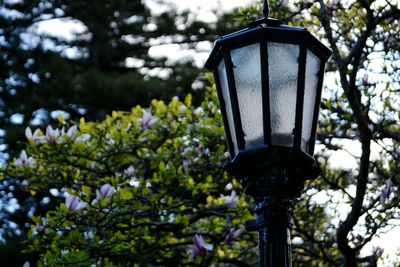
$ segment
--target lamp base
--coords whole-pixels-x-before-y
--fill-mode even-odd
[[[252,196],[255,202],[254,210],[257,219],[246,222],[246,229],[250,231],[259,231],[259,236],[258,244],[259,248],[259,267],[291,267],[291,241],[290,232],[292,228],[293,200],[300,196],[304,187],[304,170],[310,170],[312,165],[291,164],[291,160],[294,158],[289,150],[282,150],[273,152],[274,157],[269,157],[270,160],[254,169],[249,176],[242,178],[241,182],[244,189],[245,193]],[[314,162],[309,162],[309,164],[314,164]]]
[[[255,180],[260,180],[258,178],[269,174],[265,173],[278,168],[285,170],[285,174],[286,180],[285,185],[291,187],[295,187],[293,193],[299,193],[295,196],[300,196],[301,192],[297,188],[298,186],[302,186],[306,180],[312,180],[318,177],[321,172],[321,168],[317,166],[315,159],[301,150],[287,147],[277,146],[267,146],[254,149],[241,151],[228,163],[224,167],[229,174],[243,179],[242,183],[246,194],[252,195],[251,190],[252,185],[256,184]]]

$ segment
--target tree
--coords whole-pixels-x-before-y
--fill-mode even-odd
[[[390,224],[392,219],[399,217],[399,199],[390,193],[400,185],[398,164],[400,153],[396,148],[400,140],[398,124],[400,118],[392,115],[399,114],[399,107],[391,104],[398,102],[398,81],[391,78],[399,71],[396,67],[399,57],[398,43],[392,41],[398,39],[398,35],[400,12],[399,8],[388,3],[382,5],[374,1],[355,1],[347,8],[341,4],[334,5],[329,15],[329,7],[321,1],[320,21],[325,31],[326,37],[333,50],[333,61],[338,70],[343,96],[347,99],[341,108],[340,101],[335,100],[336,104],[326,107],[345,122],[332,131],[333,135],[322,132],[321,136],[327,144],[332,144],[332,137],[348,139],[356,137],[361,145],[361,155],[357,158],[359,163],[357,172],[351,176],[356,187],[356,192],[350,203],[352,207],[345,220],[341,222],[336,232],[337,245],[344,258],[345,266],[353,266],[365,260],[372,262],[377,255],[371,255],[372,259],[364,259],[358,257],[359,252],[377,233],[382,228]],[[333,31],[330,20],[337,14],[344,18],[348,18],[338,32]],[[378,144],[381,155],[375,159],[371,157],[371,148],[373,143]],[[360,220],[366,228],[361,238],[355,232],[355,227]],[[384,63],[376,67],[372,65],[376,62],[370,57],[378,54]],[[385,82],[378,74],[390,79]],[[342,48],[337,47],[339,42],[343,44]],[[347,189],[339,184],[339,189]],[[328,177],[327,181],[335,181]],[[321,128],[328,130],[329,126]]]
[[[360,251],[378,235],[394,226],[394,219],[399,218],[399,199],[396,193],[399,189],[399,152],[398,147],[400,139],[399,118],[399,43],[399,23],[400,13],[399,6],[388,1],[359,0],[347,1],[295,1],[291,6],[282,7],[283,1],[272,1],[273,16],[295,24],[307,27],[326,41],[334,52],[328,70],[331,74],[326,94],[322,102],[322,118],[319,122],[318,140],[321,148],[318,158],[324,170],[320,179],[309,183],[307,192],[302,198],[298,206],[295,224],[295,234],[301,237],[303,244],[296,249],[296,261],[299,266],[309,266],[311,261],[313,266],[358,266],[363,264],[367,266],[375,266],[383,251],[378,247],[365,257],[360,256]],[[354,157],[355,169],[331,168],[328,163],[330,153],[340,150],[347,151]],[[326,203],[316,203],[312,198],[321,190],[327,194]],[[255,9],[242,11],[244,20],[252,19]],[[360,149],[360,154],[352,154],[349,144]],[[306,217],[313,211],[313,223]],[[349,213],[336,207],[349,208]],[[343,218],[339,222],[333,218]],[[371,155],[374,150],[376,155]]]

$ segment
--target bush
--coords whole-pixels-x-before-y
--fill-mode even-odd
[[[189,94],[182,103],[176,96],[167,104],[161,101],[153,100],[150,107],[146,109],[137,106],[130,112],[114,112],[100,123],[87,122],[83,119],[78,123],[64,121],[61,116],[54,130],[50,125],[45,131],[27,129],[26,134],[29,141],[24,151],[5,169],[5,175],[25,179],[22,185],[33,195],[45,196],[45,201],[51,203],[48,213],[33,215],[28,251],[35,251],[40,254],[39,266],[56,265],[90,266],[174,266],[197,265],[209,266],[218,263],[230,266],[256,262],[256,244],[249,245],[250,240],[256,240],[252,234],[242,234],[243,221],[252,217],[247,202],[240,192],[238,181],[228,177],[223,171],[222,165],[228,158],[226,151],[222,122],[215,91],[208,87],[206,99],[200,107],[193,107]]]

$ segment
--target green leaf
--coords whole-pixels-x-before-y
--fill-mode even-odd
[[[119,190],[119,193],[122,199],[125,200],[129,200],[133,198],[133,195],[130,190],[126,188],[123,188]]]
[[[185,98],[184,102],[186,106],[191,106],[192,104],[192,95],[190,94],[188,94]]]
[[[91,188],[89,186],[83,185],[81,188],[82,192],[86,195],[89,196],[91,192]]]
[[[61,124],[65,124],[65,121],[63,116],[61,112],[59,115],[58,113],[57,119]]]

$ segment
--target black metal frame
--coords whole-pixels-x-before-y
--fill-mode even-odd
[[[263,110],[263,122],[264,144],[271,144],[271,130],[270,113],[270,109],[269,105],[270,101],[269,92],[270,91],[269,84],[269,71],[268,60],[269,62],[268,55],[268,46],[266,41],[261,41],[260,46],[260,54],[261,70],[260,68],[261,73],[262,95],[263,99],[262,104]]]
[[[224,55],[224,60],[225,64],[228,83],[229,89],[229,96],[231,101],[231,105],[236,136],[237,139],[238,151],[245,149],[245,143],[243,130],[242,126],[239,106],[238,101],[235,81],[233,69],[234,68],[231,56],[230,51],[226,51]]]
[[[314,154],[315,143],[315,139],[317,126],[319,113],[319,109],[321,100],[322,89],[323,85],[323,81],[325,69],[325,61],[321,61],[320,67],[318,75],[318,81],[316,97],[316,102],[314,107],[314,111],[313,115],[314,115],[312,124],[311,135],[309,146],[309,150],[310,156]]]
[[[305,89],[306,62],[307,58],[307,49],[305,45],[301,45],[299,53],[298,75],[296,101],[295,125],[294,134],[294,147],[300,149],[301,145],[302,133],[303,112]]]
[[[218,67],[214,69],[213,73],[215,81],[217,92],[218,97],[220,105],[220,106],[224,108],[220,108],[222,117],[223,119],[224,127],[226,130],[225,132],[228,145],[228,148],[230,155],[234,155],[234,146],[232,140],[231,132],[229,130],[228,118],[227,117],[226,104],[224,100],[222,91],[221,86],[220,78],[218,72]]]

